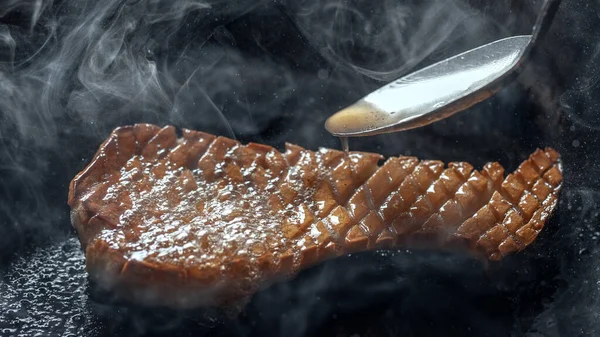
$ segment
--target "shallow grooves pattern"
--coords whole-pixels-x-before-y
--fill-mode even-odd
[[[212,287],[211,293],[224,302],[255,290],[261,281],[275,274],[289,274],[325,258],[353,251],[400,245],[407,246],[462,247],[493,260],[524,248],[534,240],[555,206],[562,181],[562,172],[558,153],[552,149],[538,150],[504,179],[504,169],[497,163],[486,164],[480,173],[467,163],[449,163],[447,169],[442,162],[408,157],[389,158],[380,168],[376,164],[382,157],[376,154],[352,152],[348,154],[324,148],[315,153],[287,143],[284,155],[269,146],[257,144],[242,145],[233,140],[185,129],[183,138],[178,140],[174,128],[137,124],[116,129],[100,148],[91,164],[72,180],[69,197],[73,222],[86,249],[87,265],[91,275],[110,283],[129,284],[129,290],[149,287],[160,294],[149,301],[163,304],[165,296],[173,298],[178,291],[184,296],[187,288]],[[260,228],[278,239],[259,244],[258,254],[236,254],[248,250],[244,242],[236,246],[238,251],[221,253],[221,258],[190,266],[175,259],[132,259],[126,243],[115,245],[105,233],[110,230],[128,231],[133,225],[122,219],[132,202],[128,195],[114,186],[126,176],[135,188],[153,183],[149,177],[169,175],[177,187],[156,197],[180,202],[205,186],[241,190],[252,199],[249,204],[237,203],[233,207],[245,208],[265,205],[270,209],[259,216],[276,222],[275,226]],[[205,299],[195,298],[166,305],[192,306]],[[203,249],[209,252],[222,250],[220,242],[212,242]],[[205,190],[204,198],[221,197]],[[142,167],[151,169],[151,173],[140,173]],[[246,208],[246,219],[253,219]],[[170,224],[156,223],[152,226],[166,226]],[[224,197],[224,203],[235,197]]]

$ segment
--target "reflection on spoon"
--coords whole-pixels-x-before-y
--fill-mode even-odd
[[[371,93],[352,105],[334,114],[326,121],[325,126],[331,134],[341,137],[371,135],[409,129],[426,125],[449,116],[477,103],[490,96],[499,88],[498,83],[507,76],[517,67],[523,53],[531,40],[531,35],[505,38],[471,50],[434,64],[397,80]]]

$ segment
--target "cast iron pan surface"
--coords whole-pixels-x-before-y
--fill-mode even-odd
[[[552,146],[560,152],[564,160],[565,181],[558,208],[536,241],[523,252],[486,267],[466,255],[414,250],[376,251],[346,256],[306,270],[291,281],[278,283],[259,291],[237,317],[218,310],[179,311],[136,307],[98,292],[85,275],[83,253],[69,220],[66,202],[69,180],[88,163],[99,145],[115,126],[139,122],[176,125],[283,148],[285,140],[314,150],[319,146],[339,148],[338,140],[327,134],[322,123],[331,113],[384,83],[413,69],[501,37],[529,32],[539,2],[505,1],[392,1],[370,2],[348,1],[99,1],[12,2],[0,10],[0,336],[529,336],[593,336],[600,333],[600,248],[600,191],[599,138],[600,74],[598,2],[565,0],[545,41],[520,79],[487,101],[449,119],[418,130],[350,141],[351,149],[379,152],[387,156],[403,154],[447,161],[465,160],[479,167],[488,161],[498,161],[511,171],[537,147]]]

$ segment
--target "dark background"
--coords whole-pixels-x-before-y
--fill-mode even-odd
[[[137,122],[175,125],[283,148],[285,140],[315,150],[318,146],[339,147],[339,141],[327,133],[322,125],[329,115],[383,84],[433,62],[502,37],[529,33],[541,1],[432,1],[343,1],[325,0],[303,1],[158,1],[0,1],[0,335],[51,335],[120,336],[143,335],[428,336],[593,336],[600,333],[600,249],[600,188],[598,154],[600,86],[600,1],[563,0],[550,31],[537,50],[534,59],[518,80],[490,99],[455,116],[422,129],[350,141],[351,149],[375,151],[387,156],[403,154],[448,161],[467,160],[479,167],[489,161],[498,161],[511,170],[537,147],[553,146],[564,156],[565,183],[558,208],[537,241],[525,251],[488,268],[466,256],[425,251],[370,252],[341,258],[303,272],[295,280],[274,285],[256,295],[241,314],[233,319],[220,312],[149,310],[108,302],[106,294],[96,294],[85,277],[83,256],[69,221],[66,199],[69,180],[87,164],[104,138],[117,126]]]

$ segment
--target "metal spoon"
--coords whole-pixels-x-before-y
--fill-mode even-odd
[[[326,129],[332,134],[339,137],[350,137],[365,136],[400,131],[424,126],[448,117],[486,99],[502,88],[508,81],[513,79],[528,58],[535,43],[546,33],[557,10],[560,0],[545,0],[535,24],[532,35],[513,36],[495,41],[441,61],[396,80],[369,94],[350,106],[329,117],[325,124]]]

